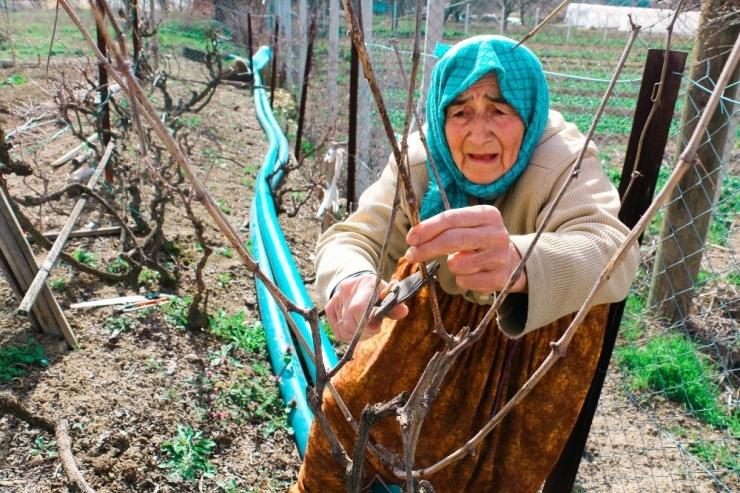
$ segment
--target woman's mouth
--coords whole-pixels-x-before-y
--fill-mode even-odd
[[[487,161],[489,162],[494,160],[497,158],[498,154],[468,154],[469,159],[470,159],[474,161]]]

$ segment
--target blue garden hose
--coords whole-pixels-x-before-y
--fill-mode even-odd
[[[270,48],[263,47],[253,56],[254,70],[254,105],[257,116],[268,138],[269,146],[256,180],[255,194],[250,213],[250,226],[253,256],[267,276],[274,281],[283,293],[297,305],[312,308],[311,302],[279,225],[271,192],[283,176],[282,167],[288,160],[288,143],[272,113],[259,73],[270,61]],[[286,321],[273,298],[262,282],[257,281],[256,286],[261,317],[268,341],[268,350],[275,374],[280,378],[279,385],[284,401],[291,404],[289,419],[294,430],[299,453],[303,457],[308,439],[312,415],[306,401],[307,380],[292,344],[291,334]],[[324,364],[330,368],[337,364],[337,356],[323,330],[321,336]],[[313,345],[309,326],[299,314],[290,315],[313,351]],[[303,362],[315,383],[315,368],[301,347]],[[269,184],[267,178],[274,173]]]
[[[256,181],[255,194],[250,213],[250,225],[253,256],[267,276],[296,304],[310,309],[312,304],[291,255],[286,241],[278,222],[271,190],[277,186],[283,176],[282,166],[287,163],[289,150],[287,140],[274,117],[259,73],[270,61],[270,48],[263,47],[253,56],[254,92],[254,106],[259,121],[268,137],[269,147]],[[271,295],[261,281],[256,280],[257,295],[263,326],[267,334],[268,349],[273,367],[284,401],[291,404],[289,419],[294,430],[299,454],[303,459],[308,439],[312,415],[306,401],[307,382],[295,350],[290,350],[292,340],[285,318]],[[321,329],[321,339],[324,363],[329,369],[337,364],[337,356],[325,333]],[[313,350],[313,345],[309,326],[299,314],[290,315]],[[373,493],[400,492],[399,486],[372,484]],[[315,382],[315,368],[301,347],[304,362],[310,373],[312,381]],[[267,178],[274,173],[269,184]]]

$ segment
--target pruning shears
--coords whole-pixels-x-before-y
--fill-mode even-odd
[[[372,314],[373,319],[380,319],[384,317],[396,306],[417,294],[429,281],[435,278],[435,275],[439,268],[439,264],[436,260],[427,264],[427,274],[426,278],[422,278],[422,272],[418,271],[410,276],[400,281],[393,280],[380,295]]]
[[[175,296],[163,294],[158,294],[154,297],[143,300],[130,303],[122,307],[117,310],[119,312],[127,312],[131,311],[140,310],[165,303],[167,303]]]

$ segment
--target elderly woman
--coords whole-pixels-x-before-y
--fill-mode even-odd
[[[411,135],[408,155],[414,191],[421,200],[421,222],[411,228],[409,207],[404,201],[392,225],[390,219],[398,172],[392,158],[379,179],[362,195],[357,212],[325,233],[319,243],[316,263],[319,292],[327,299],[326,314],[339,340],[350,340],[371,297],[386,229],[393,228],[383,279],[403,278],[418,270],[418,262],[436,260],[441,264],[436,292],[445,328],[455,334],[464,326],[476,328],[534,239],[534,234],[586,141],[584,137],[556,111],[549,111],[547,84],[539,60],[527,49],[502,36],[478,36],[459,43],[441,56],[432,74],[427,109],[427,139],[432,158],[428,159],[418,134]],[[413,467],[428,467],[464,445],[520,388],[550,353],[550,343],[561,337],[603,268],[626,236],[627,228],[617,218],[620,199],[599,165],[595,146],[590,143],[579,176],[571,183],[537,243],[512,291],[482,336],[456,360],[424,422]],[[557,460],[575,422],[593,375],[602,343],[608,304],[626,297],[639,259],[635,248],[612,274],[607,287],[571,342],[566,357],[559,360],[536,387],[471,454],[427,478],[437,492],[536,492]],[[354,359],[332,381],[356,420],[365,404],[380,402],[413,389],[431,356],[445,345],[432,330],[434,323],[427,287],[415,297],[391,310],[387,319],[366,325]],[[343,471],[331,456],[328,442],[315,422],[294,492],[344,492]],[[356,436],[328,392],[323,408],[343,444],[351,451]],[[403,456],[399,423],[387,419],[372,430],[372,440]],[[368,453],[364,481],[400,482],[376,457]],[[437,181],[430,179],[432,159],[451,208],[445,211]]]

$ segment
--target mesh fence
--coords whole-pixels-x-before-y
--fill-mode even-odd
[[[740,315],[740,235],[737,230],[740,195],[737,82],[727,90],[697,167],[651,225],[643,243],[641,268],[628,300],[620,335],[579,473],[578,486],[583,491],[740,491],[740,421],[737,407],[740,402],[737,373],[740,361],[736,315]],[[273,76],[300,99],[311,13],[304,3],[210,0],[158,2],[140,7],[158,23],[158,51],[163,57],[187,43],[197,50],[203,46],[203,26],[216,26],[226,49],[247,56],[247,22],[251,18],[252,46],[271,45],[277,24],[278,72],[264,78],[269,82]],[[564,13],[526,45],[540,56],[550,85],[551,105],[586,133],[630,33],[624,29],[626,12],[602,12],[592,15]],[[319,2],[302,140],[310,158],[320,160],[329,141],[343,145],[348,141],[350,40],[338,0]],[[414,13],[412,2],[362,2],[370,58],[396,134],[402,133],[413,45]],[[664,48],[666,18],[671,14],[632,10],[635,20],[643,28],[594,136],[606,174],[618,180],[627,144],[648,48]],[[520,40],[541,15],[536,11],[512,14],[504,23],[500,7],[474,2],[451,5],[435,4],[425,7],[423,24],[427,35],[421,42],[423,52],[429,53],[437,41],[452,43],[474,34],[501,33]],[[358,100],[357,193],[361,192],[379,175],[391,151],[366,83],[361,81]],[[700,94],[713,86],[719,71],[710,57],[703,77],[686,70],[660,174],[664,182],[698,117],[684,109],[701,107]],[[80,56],[88,53],[80,34],[62,15],[53,50]],[[672,39],[672,49],[691,51],[696,40],[697,12],[682,17]],[[423,101],[425,77],[430,71],[435,59],[422,54],[416,97]],[[5,11],[24,10],[40,4],[5,3]],[[423,107],[416,104],[420,120],[414,126],[424,123]],[[36,9],[36,15],[54,15],[50,10]],[[17,47],[23,47],[23,34],[13,40]],[[287,127],[289,140],[293,142],[296,129]],[[130,3],[117,4],[124,16]],[[31,57],[18,49],[19,57]],[[688,67],[698,62],[689,58]]]

